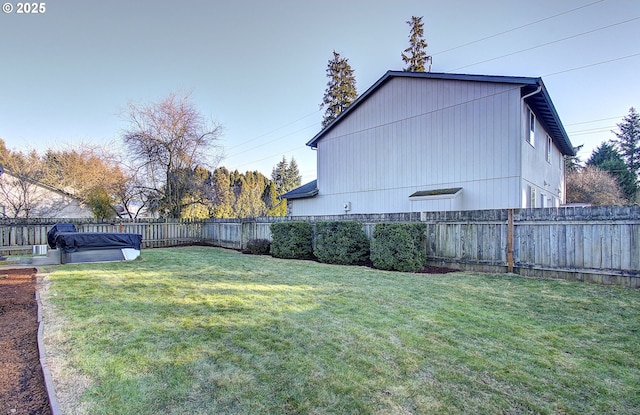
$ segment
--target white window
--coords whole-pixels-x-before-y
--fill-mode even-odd
[[[535,147],[535,127],[536,121],[534,113],[529,109],[528,110],[528,131],[526,135],[526,139],[528,143]]]
[[[552,143],[551,137],[547,135],[547,138],[545,152],[545,158],[547,162],[551,163],[551,159]]]
[[[522,192],[524,193],[525,200],[524,207],[527,208],[535,208],[536,206],[536,192],[535,188],[529,185],[526,186],[526,191]]]
[[[531,202],[530,206],[531,208],[535,208],[536,206],[536,190],[534,187],[530,186],[529,185],[530,193],[530,198]]]

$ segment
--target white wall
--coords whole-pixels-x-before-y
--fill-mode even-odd
[[[521,207],[520,183],[521,135],[521,111],[520,88],[516,85],[480,82],[406,78],[392,78],[324,136],[318,143],[317,155],[319,195],[313,198],[292,201],[292,215],[328,214],[342,214],[344,201],[351,202],[351,213],[407,212],[418,209],[439,209],[439,204],[431,201],[420,204],[410,202],[408,196],[418,190],[429,190],[452,187],[464,187],[461,199],[455,202],[464,210]]]

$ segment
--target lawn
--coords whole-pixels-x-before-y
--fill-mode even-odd
[[[561,281],[530,279],[505,275],[458,273],[442,275],[412,274],[248,255],[216,248],[194,247],[144,250],[140,261],[63,266],[47,269],[48,301],[64,324],[52,337],[58,342],[53,349],[66,351],[54,358],[88,381],[80,400],[86,414],[527,414],[640,413],[640,291]]]

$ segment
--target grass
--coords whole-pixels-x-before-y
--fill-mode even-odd
[[[51,300],[57,312],[66,322],[64,333],[65,362],[93,381],[80,399],[91,414],[497,414],[565,414],[606,413],[629,414],[640,413],[640,292],[636,290],[499,275],[460,273],[441,275],[412,274],[245,255],[214,247],[143,250],[143,260],[121,263],[64,265],[50,270]]]

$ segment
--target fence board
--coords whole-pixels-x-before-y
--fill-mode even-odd
[[[498,271],[506,271],[509,228],[507,210],[436,212],[306,217],[257,218],[248,220],[232,219],[184,220],[99,220],[81,219],[64,221],[76,224],[79,231],[92,232],[121,232],[142,234],[144,248],[163,247],[202,242],[235,249],[244,248],[249,239],[271,239],[270,227],[272,223],[284,221],[301,221],[352,220],[359,221],[368,237],[372,238],[376,223],[423,221],[426,225],[426,252],[428,260],[471,269],[484,270],[488,267]],[[513,245],[514,271],[522,274],[561,276],[568,279],[614,281],[626,286],[640,286],[640,206],[627,207],[544,209],[522,209],[513,211]],[[0,219],[0,249],[19,249],[47,243],[47,232],[55,224],[56,220],[34,220]]]

